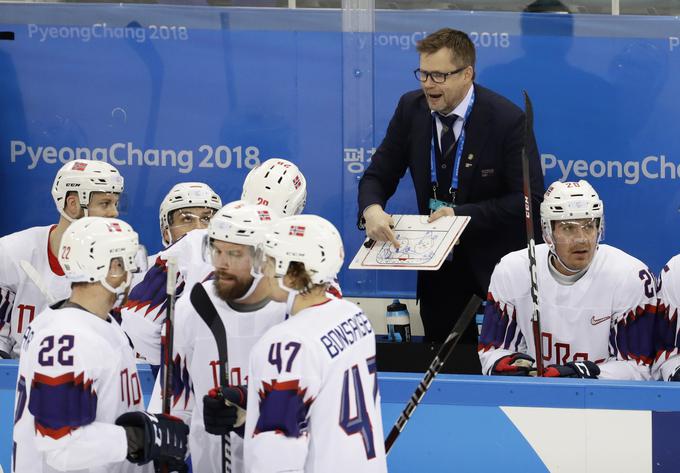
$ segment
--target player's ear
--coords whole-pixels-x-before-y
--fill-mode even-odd
[[[167,227],[163,229],[162,236],[166,244],[170,244],[170,234],[169,227]]]
[[[69,192],[66,197],[64,206],[64,210],[66,214],[75,219],[79,217],[82,210],[80,204],[77,193],[73,192]]]

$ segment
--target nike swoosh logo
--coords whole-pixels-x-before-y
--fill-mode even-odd
[[[597,325],[601,323],[610,319],[611,319],[611,316],[607,316],[598,318],[595,318],[593,315],[591,318],[591,325]]]

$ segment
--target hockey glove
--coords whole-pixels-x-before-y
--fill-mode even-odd
[[[674,372],[669,378],[668,381],[676,382],[680,382],[680,366],[678,366]]]
[[[560,365],[554,364],[547,367],[544,372],[544,377],[557,377],[580,378],[597,379],[600,372],[599,367],[592,361],[584,360],[586,361],[581,361],[569,362],[564,365]]]
[[[535,360],[526,354],[516,353],[511,355],[507,355],[497,360],[493,366],[491,372],[492,375],[518,376],[524,376],[535,375],[536,369],[534,365]]]
[[[184,460],[180,460],[172,459],[173,460],[154,461],[154,473],[163,473],[166,471],[169,473],[188,473],[189,469],[188,465]],[[164,466],[168,468],[164,471]]]
[[[223,389],[211,389],[208,395],[203,396],[203,413],[205,430],[209,433],[215,435],[224,435],[234,431],[240,436],[243,437],[247,402],[247,388],[244,386],[234,386]]]
[[[162,462],[177,463],[183,463],[187,449],[188,426],[178,419],[169,415],[159,414],[151,414],[141,411],[126,413],[118,417],[115,423],[125,429],[128,443],[128,449],[127,460],[138,465],[143,465],[153,460]]]
[[[0,359],[11,359],[11,358],[10,354],[4,351],[0,350]]]

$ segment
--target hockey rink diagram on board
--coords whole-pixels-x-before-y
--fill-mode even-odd
[[[436,270],[440,268],[447,256],[452,250],[470,220],[468,216],[443,217],[431,223],[427,222],[427,216],[421,215],[393,215],[395,235],[400,244],[400,248],[396,249],[390,242],[373,242],[367,239],[359,250],[349,266],[350,269],[371,269]]]

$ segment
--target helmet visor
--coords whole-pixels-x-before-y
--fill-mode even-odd
[[[236,245],[205,238],[203,248],[203,260],[217,268],[224,268],[233,270],[244,269],[251,269],[254,261],[254,251],[252,247],[245,245]]]
[[[581,240],[588,241],[597,240],[599,236],[600,226],[600,219],[595,218],[589,219],[565,220],[553,222],[553,239],[556,244],[566,244]]]
[[[215,209],[205,208],[204,210],[199,212],[195,210],[184,209],[180,209],[173,214],[172,223],[169,228],[184,231],[185,233],[194,229],[203,229],[207,228],[211,218],[215,213]]]
[[[141,273],[147,271],[148,267],[148,256],[146,248],[142,245],[139,245],[134,257],[134,262],[135,268],[129,268],[130,271],[134,273]]]

